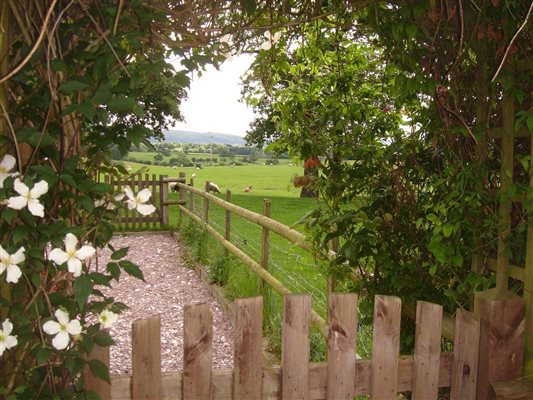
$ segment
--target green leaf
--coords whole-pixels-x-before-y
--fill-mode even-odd
[[[111,258],[113,260],[119,260],[126,256],[128,252],[129,248],[130,247],[124,247],[112,253]]]
[[[76,182],[72,176],[64,173],[63,173],[59,175],[59,179],[63,182],[75,188],[77,188],[77,186]]]
[[[437,269],[437,265],[435,264],[431,264],[429,270],[429,272],[430,276],[434,276],[436,273]]]
[[[52,352],[51,351],[49,348],[43,348],[45,347],[41,348],[37,351],[36,358],[38,364],[42,364],[46,363],[49,359]]]
[[[136,265],[130,261],[126,260],[119,261],[119,265],[124,269],[124,271],[130,275],[143,281],[145,281],[144,278],[143,274],[140,268]]]
[[[88,101],[87,101],[83,103],[78,107],[78,111],[82,113],[88,120],[92,122],[94,119],[95,114],[96,116],[96,108]]]
[[[16,216],[17,212],[13,209],[9,208],[6,208],[2,211],[1,216],[2,214],[2,219],[8,223],[9,224],[11,224],[12,219]]]
[[[97,377],[109,383],[110,383],[110,381],[109,372],[107,367],[102,361],[95,359],[88,361],[89,366],[92,373]]]
[[[78,207],[87,210],[90,214],[94,209],[94,202],[90,197],[86,196],[79,196],[76,200]]]
[[[91,279],[86,275],[82,275],[75,279],[73,286],[74,294],[80,308],[82,309],[92,291],[92,286]]]
[[[117,263],[113,262],[107,264],[106,269],[114,279],[118,281],[120,276],[120,267]]]
[[[115,343],[114,341],[108,333],[104,331],[99,331],[94,337],[94,342],[98,345],[104,347],[108,347],[114,345]]]
[[[108,103],[109,108],[112,112],[117,113],[127,113],[131,112],[134,106],[137,102],[133,98],[127,97],[123,95],[118,95],[120,96],[113,97]]]
[[[101,285],[110,287],[110,278],[107,276],[101,273],[95,272],[93,272],[89,274],[89,275],[92,281],[97,285]]]
[[[445,224],[442,228],[443,234],[446,238],[450,237],[454,230],[453,225],[449,224]]]
[[[88,87],[89,87],[89,85],[85,83],[78,81],[74,80],[70,80],[70,81],[65,82],[59,86],[59,91],[67,95],[71,94],[77,91],[80,91]]]

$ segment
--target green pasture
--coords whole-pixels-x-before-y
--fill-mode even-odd
[[[249,157],[244,155],[237,155],[233,158],[227,157],[223,157],[218,154],[204,153],[189,153],[187,154],[189,161],[190,159],[192,163],[192,158],[208,160],[215,159],[218,161],[215,163],[222,163],[239,162],[244,158]],[[154,152],[143,152],[129,151],[127,158],[134,158],[141,161],[147,161],[154,162],[154,156],[160,153]],[[178,154],[172,151],[170,156],[161,155],[164,157],[163,158],[162,162],[169,162],[171,158],[175,158]],[[291,160],[285,159],[278,159],[279,163],[287,165],[288,164],[293,162]],[[261,158],[256,161],[255,165],[263,165],[267,158]]]

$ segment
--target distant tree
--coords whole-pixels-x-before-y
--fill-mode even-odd
[[[159,153],[154,156],[154,161],[160,162],[163,161],[164,158],[162,154]]]

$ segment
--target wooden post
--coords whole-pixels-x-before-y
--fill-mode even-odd
[[[329,311],[328,365],[327,386],[327,399],[352,400],[355,396],[356,354],[357,305],[358,299],[356,294],[330,294],[328,303]]]
[[[261,267],[268,271],[269,263],[269,253],[270,235],[270,231],[267,227],[262,227],[261,257]],[[271,217],[271,203],[269,199],[264,199],[263,204],[263,215],[269,218]],[[264,294],[264,281],[259,277],[259,289],[261,294]]]
[[[439,386],[440,350],[441,340],[442,312],[442,306],[422,301],[418,301],[417,306],[414,363],[413,383],[412,398],[414,400],[437,399]]]
[[[189,212],[190,210],[193,214],[194,212],[195,207],[194,204],[194,194],[191,190],[190,192],[189,199]],[[189,182],[189,186],[192,187],[194,187],[194,178],[190,178]]]
[[[500,192],[505,193],[513,183],[514,153],[515,98],[511,93],[504,93],[502,103],[503,130],[501,142],[501,155],[500,182],[501,180]],[[497,268],[496,285],[501,288],[508,288],[509,271],[508,240],[511,229],[512,200],[508,198],[500,200],[498,215],[499,229],[497,253]],[[514,76],[514,66],[511,58],[508,63],[508,70],[510,76]]]
[[[184,332],[183,383],[183,400],[198,399],[211,399],[213,389],[212,384],[212,349],[213,329],[212,325],[213,321],[212,314],[207,304],[200,304],[191,306],[185,306],[184,311]]]
[[[490,392],[490,384],[499,381],[512,380],[521,377],[524,357],[524,343],[525,319],[524,300],[503,288],[496,288],[476,293],[475,300],[475,312],[480,318],[479,366],[477,384],[477,400],[489,398]]]
[[[159,210],[161,209],[160,204],[158,208],[157,199],[157,178],[155,174],[152,174],[151,184],[152,190],[152,200],[155,207]],[[153,229],[156,229],[157,225],[157,218],[158,212],[154,212],[151,216],[151,225]]]
[[[479,328],[480,324],[479,319],[469,312],[458,308],[456,316],[456,322],[453,354],[454,358],[452,368],[450,395],[450,400],[472,400],[476,399],[476,392],[478,369],[479,339]]]
[[[330,272],[327,279],[328,293],[329,295],[335,291],[336,283],[334,278],[332,274]],[[340,238],[336,237],[329,241],[329,249],[335,253],[338,253],[339,247],[339,239]],[[333,228],[334,230],[337,228]]]
[[[284,306],[282,336],[282,363],[281,367],[282,379],[282,399],[301,399],[305,400],[309,398],[308,388],[309,380],[309,358],[310,338],[309,334],[311,307],[311,295],[286,295],[284,298]]]
[[[209,214],[209,200],[205,198],[203,198],[203,202],[202,219],[204,223],[208,224]],[[207,192],[209,192],[210,181],[206,181],[204,190]]]
[[[396,399],[397,393],[398,370],[399,366],[399,346],[401,314],[401,301],[399,297],[375,295],[374,316],[373,351],[371,369],[371,379],[370,394],[372,399]]]
[[[160,326],[160,315],[153,317],[134,321],[132,325],[132,370],[131,387],[132,399],[145,400],[158,399],[162,397],[161,384],[161,349]]]
[[[180,187],[179,190],[179,199],[184,202],[186,202],[186,190]],[[185,176],[186,176],[185,172],[179,172],[179,178],[184,180],[184,181],[179,183],[186,183],[186,179]],[[180,223],[181,225],[183,216],[180,208],[178,206],[179,216],[179,225]]]
[[[526,317],[525,342],[525,352],[524,375],[527,376],[533,376],[533,211],[528,217],[528,226],[526,244],[526,249],[524,290],[525,312]],[[530,200],[533,196],[533,135],[532,133],[530,143],[530,177],[529,184],[530,192],[529,191]]]
[[[163,225],[168,225],[169,221],[168,212],[168,205],[166,204],[168,199],[168,184],[163,180],[168,176],[166,175],[160,175],[159,187],[160,195],[161,217],[160,223]]]
[[[263,301],[263,297],[254,297],[252,298],[235,300],[235,328],[234,351],[234,371],[233,376],[234,400],[260,400],[262,397],[262,343]]]
[[[89,365],[86,364],[83,371],[84,383],[84,389],[96,392],[102,400],[106,400],[111,399],[111,385],[107,382],[95,376],[91,371]],[[109,370],[110,362],[110,348],[94,345],[93,349],[87,358],[88,362],[94,359],[98,360],[105,364]]]

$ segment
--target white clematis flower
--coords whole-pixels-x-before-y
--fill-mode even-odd
[[[104,328],[109,328],[115,323],[118,318],[118,314],[114,313],[111,311],[107,309],[105,309],[99,314],[98,319]]]
[[[263,50],[269,50],[272,46],[273,45],[277,43],[281,37],[281,31],[276,32],[273,36],[270,31],[263,32],[266,39],[262,44],[260,47]]]
[[[10,176],[17,176],[18,172],[13,173],[9,172],[14,168],[16,164],[16,160],[13,156],[9,154],[5,154],[1,162],[0,163],[0,188],[3,188],[3,184],[5,179]]]
[[[25,250],[23,246],[17,252],[11,255],[0,245],[0,274],[7,270],[6,281],[12,283],[17,283],[22,274],[20,269],[17,264],[21,263],[26,259],[24,254]]]
[[[8,200],[8,207],[18,210],[28,207],[28,209],[33,216],[44,217],[44,206],[37,199],[48,191],[48,183],[43,180],[35,184],[31,190],[17,178],[14,183],[14,190],[21,196],[11,197]]]
[[[126,202],[129,210],[137,209],[138,212],[143,215],[148,215],[153,213],[157,209],[151,204],[143,204],[148,201],[151,196],[151,191],[147,188],[143,189],[135,196],[133,192],[129,186],[125,186],[124,191],[127,198]]]
[[[231,34],[225,34],[220,38],[220,42],[223,46],[224,50],[221,51],[221,55],[225,57],[227,61],[232,61],[233,57],[231,50],[232,45],[233,43]]]
[[[50,335],[56,335],[52,341],[52,345],[58,350],[64,350],[68,345],[70,340],[68,335],[76,336],[81,333],[82,328],[79,320],[75,319],[69,321],[69,317],[68,313],[58,308],[55,313],[57,321],[48,321],[43,324],[43,330]]]
[[[2,329],[0,329],[0,357],[6,349],[9,349],[17,345],[18,341],[17,340],[16,335],[11,335],[13,327],[12,323],[7,318],[2,324]]]
[[[64,239],[65,251],[58,248],[53,249],[50,253],[49,258],[58,265],[62,265],[66,262],[68,266],[68,271],[73,273],[74,277],[78,277],[81,275],[82,267],[82,262],[88,258],[92,257],[95,253],[95,248],[91,246],[87,245],[82,246],[79,250],[76,249],[78,242],[77,237],[71,233],[67,233]]]

